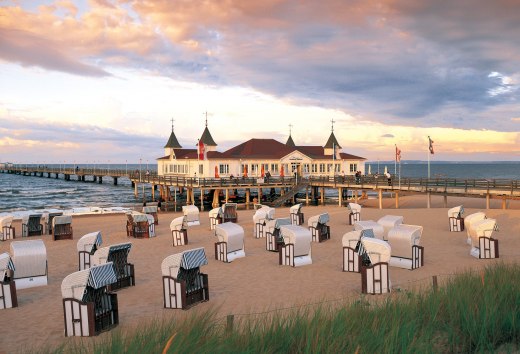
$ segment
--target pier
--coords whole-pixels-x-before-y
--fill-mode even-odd
[[[219,196],[222,192],[225,201],[229,201],[239,189],[245,192],[246,207],[249,207],[251,192],[256,193],[258,202],[262,202],[262,195],[268,195],[272,189],[280,189],[280,196],[267,202],[262,203],[277,206],[294,199],[297,194],[305,194],[305,204],[325,204],[325,189],[334,189],[338,191],[338,205],[345,205],[349,190],[355,202],[365,197],[368,191],[378,194],[379,208],[382,209],[383,194],[391,194],[395,201],[395,207],[399,209],[399,196],[405,194],[422,194],[426,196],[426,207],[430,208],[432,195],[444,196],[444,204],[446,208],[448,196],[486,198],[486,209],[490,209],[490,199],[502,199],[502,208],[507,209],[507,200],[520,200],[520,180],[494,179],[414,178],[395,178],[390,182],[383,176],[362,176],[357,179],[353,176],[316,176],[302,177],[298,176],[261,178],[257,177],[211,178],[204,178],[177,176],[159,176],[154,173],[147,174],[140,170],[130,171],[118,169],[97,168],[59,168],[18,166],[9,164],[0,164],[0,172],[28,176],[34,176],[86,182],[103,183],[103,177],[111,177],[115,186],[120,178],[129,178],[137,199],[141,190],[144,197],[144,186],[151,186],[152,196],[154,200],[156,190],[164,202],[176,201],[176,190],[186,190],[186,203],[195,205],[195,191],[202,195],[211,192],[214,198],[212,202],[214,206],[219,204]],[[204,210],[203,198],[200,199],[201,210]]]

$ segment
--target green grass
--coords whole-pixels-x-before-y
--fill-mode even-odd
[[[103,340],[82,339],[44,352],[53,353],[161,353],[169,338],[173,337],[168,353],[385,353],[507,352],[517,352],[520,342],[520,266],[500,264],[478,272],[462,274],[454,277],[436,291],[402,292],[385,297],[368,296],[351,303],[333,306],[322,305],[315,308],[305,307],[286,313],[276,312],[258,316],[235,316],[234,331],[226,331],[226,319],[217,319],[215,311],[186,313],[186,321],[150,322],[128,332],[115,329]]]

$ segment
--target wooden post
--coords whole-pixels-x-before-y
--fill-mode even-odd
[[[246,208],[249,209],[250,192],[249,188],[248,187],[246,190]]]
[[[502,209],[505,210],[506,208],[506,199],[504,196],[502,199]]]
[[[262,188],[258,188],[258,201],[261,205],[262,199]]]
[[[229,195],[229,189],[226,188],[225,193],[225,202],[228,203]]]
[[[234,315],[230,314],[231,315],[227,315],[226,326],[226,332],[228,332],[228,333],[233,331],[234,323]]]
[[[306,190],[306,206],[310,205],[309,204],[309,188],[307,185]]]
[[[435,274],[432,278],[433,291],[436,292],[438,288],[438,284],[437,277]]]
[[[444,198],[444,208],[447,208],[447,196],[445,193]]]
[[[200,192],[200,210],[202,211],[204,210],[203,199],[204,201],[203,195],[204,197],[204,191],[201,187]]]
[[[428,209],[431,208],[431,192],[427,192],[427,207]]]
[[[486,195],[486,209],[490,209],[490,195],[488,192]]]
[[[378,193],[379,205],[379,209],[383,209],[382,194],[382,189],[378,189]]]
[[[354,190],[353,188],[353,191],[355,199],[355,203],[358,203],[358,190],[356,189]]]
[[[339,205],[341,208],[342,204],[342,187],[339,187],[338,190],[338,199]]]
[[[321,189],[321,197],[320,195],[321,203],[320,201],[321,205],[322,205],[326,204],[324,203],[325,195],[325,189],[323,186]]]
[[[138,183],[134,183],[134,195],[137,199],[138,193]]]
[[[152,201],[155,201],[155,189],[156,189],[154,184],[152,184]]]
[[[399,192],[397,191],[395,191],[395,205],[396,209],[399,209]]]

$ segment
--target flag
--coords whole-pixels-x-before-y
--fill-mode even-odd
[[[429,137],[431,136],[428,136],[429,142],[429,150],[431,154],[434,154],[433,143],[435,142]]]
[[[205,145],[201,139],[199,139],[199,141],[197,145],[198,151],[198,160],[204,160],[205,158]]]
[[[395,158],[397,162],[400,162],[401,160],[401,150],[396,146],[395,145],[396,149],[396,156]]]

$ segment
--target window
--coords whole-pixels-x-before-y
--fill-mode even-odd
[[[327,164],[327,173],[333,172],[332,171],[333,164],[329,164],[331,163]]]
[[[350,164],[350,172],[354,172],[353,173],[357,172],[357,164]]]
[[[319,166],[319,172],[321,173],[325,173],[325,165],[324,163],[320,163]]]
[[[279,168],[278,164],[271,164],[271,173],[278,174],[279,170]]]
[[[204,173],[204,165],[200,164],[199,167],[199,175],[203,175]]]
[[[251,167],[251,173],[254,174],[258,174],[258,164],[252,164]]]
[[[310,171],[309,167],[311,166],[308,164],[304,164],[303,167],[303,173],[309,173]]]
[[[341,164],[335,164],[335,172],[338,173],[340,172],[341,168]]]
[[[311,165],[312,169],[312,173],[317,173],[318,171],[318,166],[317,164],[313,164]]]
[[[219,173],[222,174],[229,174],[229,164],[220,164],[219,167]]]

